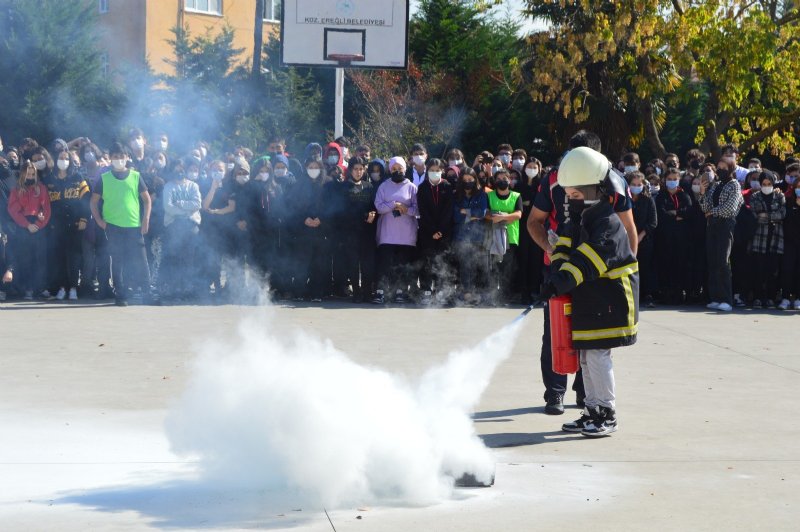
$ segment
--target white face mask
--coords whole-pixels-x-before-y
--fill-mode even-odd
[[[651,194],[656,194],[660,191],[660,187],[658,186],[650,186],[650,188],[649,189]]]
[[[168,148],[168,142],[166,141],[161,141],[160,143],[160,147],[162,151],[166,151]]]
[[[34,162],[33,165],[36,170],[40,171],[45,169],[47,165],[47,163],[45,159],[41,159],[41,160]]]
[[[339,156],[337,155],[330,155],[327,157],[327,161],[329,165],[336,165],[339,161]]]
[[[503,164],[506,165],[511,161],[511,156],[507,154],[500,154],[498,157]]]
[[[117,171],[121,171],[125,169],[126,167],[126,160],[124,159],[112,159],[111,162],[113,168]]]
[[[458,166],[462,164],[462,160],[460,159],[456,159],[452,160],[449,160],[448,162],[450,166]]]
[[[158,161],[157,159],[156,166],[157,168],[161,169],[165,168],[166,164],[166,161],[164,160],[159,159]]]
[[[234,163],[227,163],[226,167],[228,171],[230,171],[234,169],[235,165]]]
[[[441,182],[442,176],[442,172],[440,171],[429,171],[427,175],[428,177],[429,182],[433,185],[437,185]]]
[[[369,174],[372,180],[377,182],[378,181],[381,179],[381,173],[377,172],[373,172]]]
[[[246,160],[243,156],[237,156],[236,158],[235,156],[234,162],[239,165],[242,166]]]
[[[539,170],[536,168],[526,168],[525,171],[526,175],[531,179],[539,175]]]
[[[213,171],[211,175],[212,179],[216,181],[221,181],[224,177],[224,172],[220,171]]]
[[[269,178],[269,173],[267,172],[261,172],[259,173],[258,173],[255,179],[258,181],[264,182],[268,180]],[[276,175],[278,175],[277,172],[276,170]]]
[[[626,174],[637,171],[639,166],[633,165],[630,166],[625,166],[624,169],[624,173]]]
[[[201,157],[204,158],[207,156],[207,149],[204,147],[200,147],[199,149]]]
[[[426,161],[426,157],[422,155],[414,155],[412,158],[415,165],[420,166],[424,165]]]
[[[199,174],[198,172],[188,172],[186,175],[187,179],[188,179],[191,181],[197,181]]]
[[[713,171],[707,171],[706,174],[707,178],[709,182],[713,182],[715,178],[715,175]]]
[[[662,171],[660,167],[655,167],[655,169],[656,175],[661,176],[662,172]]]
[[[762,186],[761,189],[762,194],[769,195],[773,193],[774,189],[774,187],[770,186]]]
[[[141,138],[136,138],[131,142],[131,146],[133,149],[140,150],[144,147],[144,140]]]
[[[307,172],[310,178],[314,179],[318,178],[321,172],[321,170],[317,168],[311,168],[313,169],[308,169]]]
[[[513,168],[518,170],[522,168],[523,167],[525,163],[525,159],[515,159],[512,164]]]
[[[238,175],[240,176],[236,176],[236,181],[241,185],[243,185],[249,182],[249,176],[243,175]]]
[[[64,160],[60,159],[57,161],[57,165],[60,170],[65,170],[69,167],[70,163],[69,160]]]
[[[274,170],[276,177],[285,177],[288,173],[288,169],[284,168],[278,168]]]
[[[698,194],[701,192],[701,186],[699,185],[692,185],[692,189],[693,193]]]

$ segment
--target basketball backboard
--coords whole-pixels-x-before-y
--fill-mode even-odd
[[[406,69],[408,64],[408,41],[409,0],[283,0],[281,26],[282,64],[291,66],[334,67],[371,68]]]

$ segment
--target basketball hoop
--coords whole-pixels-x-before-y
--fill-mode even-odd
[[[337,61],[340,68],[349,67],[352,62],[361,62],[365,61],[365,56],[362,54],[340,54],[334,53],[326,55],[328,60]]]

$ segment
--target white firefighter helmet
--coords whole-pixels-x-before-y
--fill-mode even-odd
[[[588,147],[578,147],[569,151],[562,160],[558,168],[557,179],[559,185],[563,187],[576,187],[594,185],[599,185],[606,177],[611,167],[607,158],[602,154]]]

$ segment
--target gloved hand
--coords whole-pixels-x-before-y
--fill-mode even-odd
[[[543,284],[540,291],[540,298],[542,301],[546,301],[557,295],[557,291],[555,287],[552,283],[548,281]]]

